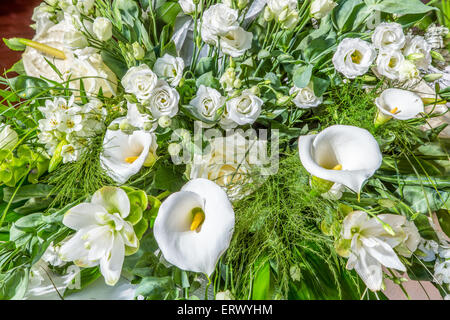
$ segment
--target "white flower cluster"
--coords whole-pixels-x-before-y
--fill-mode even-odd
[[[103,124],[106,114],[106,110],[100,100],[92,99],[87,104],[80,106],[74,102],[76,96],[72,96],[69,100],[59,97],[45,102],[45,107],[38,108],[45,117],[39,121],[39,132],[38,137],[40,142],[45,144],[47,150],[51,156],[60,148],[61,155],[64,163],[72,162],[78,160],[81,152],[86,145],[88,138],[94,135],[103,128]]]
[[[299,21],[299,13],[297,7],[297,0],[267,0],[267,6],[264,12],[264,17],[266,21],[270,21],[275,20],[282,25],[283,28],[288,29],[292,29],[296,26]]]
[[[419,75],[419,68],[427,71],[431,63],[431,48],[423,36],[405,36],[401,25],[397,23],[388,23],[384,22],[377,26],[372,35],[372,43],[356,38],[346,38],[340,43],[336,52],[333,57],[334,68],[348,78],[352,79],[366,73],[376,58],[376,67],[375,72],[378,76],[401,82],[405,82],[418,79]]]
[[[448,243],[442,243],[440,244],[433,240],[425,240],[423,238],[418,248],[418,249],[424,254],[420,256],[420,259],[426,262],[435,261],[434,270],[434,281],[442,285],[444,284],[448,286],[448,290],[450,290],[450,247]]]
[[[238,19],[239,15],[237,10],[231,8],[225,4],[219,3],[208,8],[204,13],[202,18],[201,35],[203,41],[209,45],[220,46],[222,52],[232,57],[238,57],[243,55],[251,46],[253,35],[251,32],[246,31],[241,27],[239,25]]]

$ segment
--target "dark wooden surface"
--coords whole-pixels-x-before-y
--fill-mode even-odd
[[[14,37],[33,38],[35,31],[29,27],[32,22],[31,17],[34,9],[42,0],[0,0],[0,38],[9,38]],[[21,52],[15,52],[6,47],[3,41],[1,41],[0,48],[0,72],[2,75],[4,70],[10,68],[13,64],[19,60],[21,56]]]

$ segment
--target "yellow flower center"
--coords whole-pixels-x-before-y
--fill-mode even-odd
[[[398,109],[396,106],[395,108],[394,108],[391,110],[390,111],[391,114],[393,114],[397,113]]]
[[[138,156],[134,156],[132,157],[127,157],[125,158],[125,162],[129,163],[130,164],[134,163],[139,157]]]
[[[198,207],[192,210],[192,216],[193,216],[190,228],[191,231],[197,230],[203,223],[205,219],[205,215],[202,209]]]
[[[351,56],[352,62],[356,64],[360,64],[363,57],[363,55],[357,50],[355,50],[352,54]]]
[[[342,165],[340,164],[338,164],[331,169],[333,170],[342,170]]]

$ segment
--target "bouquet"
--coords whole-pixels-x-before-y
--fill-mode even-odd
[[[404,282],[413,280],[430,281],[442,297],[450,298],[450,195],[449,120],[447,100],[450,96],[450,10],[449,1],[386,0],[44,0],[33,12],[34,39],[3,39],[10,49],[23,52],[22,58],[0,78],[0,299],[348,299],[386,299],[385,286],[399,286],[409,298]]]

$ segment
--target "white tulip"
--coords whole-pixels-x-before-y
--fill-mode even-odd
[[[166,78],[169,83],[174,87],[178,86],[183,76],[183,72],[185,65],[183,59],[179,57],[174,57],[166,53],[162,58],[158,58],[155,63],[154,68],[154,72],[160,77]]]
[[[201,85],[198,90],[195,98],[190,101],[190,105],[196,108],[200,115],[209,120],[215,120],[217,113],[218,109],[222,107],[225,102],[225,98],[215,89]]]
[[[239,27],[238,28],[231,30],[224,36],[220,38],[220,43],[221,49],[223,53],[235,58],[243,55],[246,51],[250,49],[252,44],[253,34],[244,30],[243,28]]]
[[[395,88],[391,88],[383,91],[381,95],[374,101],[380,113],[377,118],[376,123],[381,124],[392,118],[400,120],[407,120],[416,117],[420,112],[424,112],[424,104],[420,97],[416,94],[410,91]]]
[[[125,90],[125,92],[130,93],[135,95],[137,99],[141,102],[145,102],[149,100],[153,91],[157,84],[158,79],[156,74],[146,65],[142,64],[141,66],[135,67],[130,68],[122,79],[121,82]]]
[[[405,60],[403,54],[399,51],[388,51],[384,52],[380,52],[378,56],[376,61],[377,67],[377,72],[381,75],[386,77],[392,80],[395,80],[399,78],[399,72],[400,68]]]
[[[419,68],[426,70],[430,67],[432,59],[431,54],[431,47],[425,39],[421,36],[408,36],[406,42],[403,52],[406,57],[412,54],[422,54],[423,58],[414,60],[414,64]]]
[[[178,112],[178,106],[180,97],[176,89],[169,86],[166,81],[162,80],[158,80],[157,84],[148,100],[149,108],[151,113],[153,117],[157,119],[163,116],[174,117]]]
[[[399,259],[393,248],[400,244],[399,238],[386,231],[386,224],[394,230],[400,229],[405,222],[405,217],[400,215],[386,214],[378,215],[377,218],[369,218],[366,212],[358,211],[354,211],[346,216],[343,222],[341,237],[347,240],[351,240],[351,245],[346,268],[350,270],[355,269],[369,289],[373,291],[381,290],[383,277],[382,272],[382,266],[405,272],[406,268]],[[383,221],[382,224],[379,220]]]
[[[261,113],[262,110],[263,100],[258,97],[250,92],[250,90],[244,90],[239,97],[233,98],[226,103],[226,107],[229,118],[239,125],[251,124],[254,123]]]
[[[101,41],[105,41],[109,40],[112,36],[112,24],[109,19],[108,19],[104,17],[98,17],[94,20],[93,27],[93,31],[97,38]]]
[[[182,10],[185,14],[191,14],[195,13],[195,10],[196,6],[193,1],[194,0],[179,0],[178,2]]]
[[[156,140],[156,136],[152,133],[141,131],[135,131],[131,134],[127,134],[119,130],[112,130],[108,129],[105,135],[103,145],[103,151],[100,157],[101,163],[107,174],[115,181],[120,184],[124,184],[131,177],[139,172],[143,166],[152,166],[156,158],[156,151],[157,147]],[[126,118],[120,118],[113,121],[112,124],[119,123]]]
[[[68,227],[76,231],[75,235],[62,245],[60,252],[62,260],[67,261],[72,261],[77,265],[81,267],[92,267],[100,264],[100,270],[105,279],[106,284],[112,286],[116,284],[120,277],[124,258],[127,252],[134,251],[139,247],[139,241],[134,231],[132,224],[126,220],[130,213],[130,201],[125,191],[120,188],[114,187],[103,187],[94,194],[90,202],[80,204],[70,209],[65,215],[62,222]]]
[[[348,78],[352,79],[366,73],[372,64],[377,54],[375,49],[372,44],[363,40],[356,38],[345,38],[338,46],[337,50],[332,59],[335,69],[343,74]]]
[[[0,125],[0,150],[10,150],[14,148],[18,142],[19,141],[17,132],[16,131],[12,129],[10,125]]]
[[[205,273],[208,277],[213,273],[218,260],[228,247],[233,233],[235,219],[234,212],[225,192],[213,182],[205,179],[196,179],[188,182],[181,190],[169,196],[162,204],[155,220],[153,232],[158,245],[167,261],[181,269],[189,271]]]
[[[322,97],[317,97],[314,92],[312,82],[310,82],[306,87],[302,88],[298,88],[294,86],[294,87],[290,89],[290,95],[296,95],[293,99],[293,103],[299,108],[310,108],[319,106],[322,103],[323,99]]]
[[[311,16],[316,19],[321,19],[328,15],[337,5],[334,1],[330,0],[315,0],[311,3],[310,12]]]
[[[372,36],[372,42],[375,47],[381,51],[385,51],[387,52],[392,51],[396,51],[400,50],[404,47],[406,39],[401,25],[397,23],[389,23],[383,22],[376,27]]]
[[[299,153],[302,164],[307,171],[314,177],[344,185],[355,192],[360,193],[363,183],[374,174],[376,170],[380,167],[382,160],[382,156],[377,142],[374,138],[367,130],[351,126],[339,125],[335,125],[325,129],[318,134],[302,136],[299,139]]]
[[[201,30],[201,34],[202,40],[208,44],[213,45],[218,45],[218,37],[225,36],[231,31],[239,27],[238,18],[238,11],[231,8],[224,4],[220,3],[211,6],[203,13]]]

